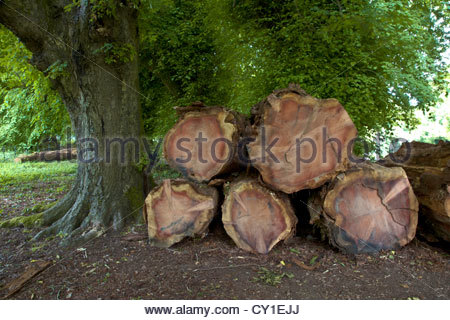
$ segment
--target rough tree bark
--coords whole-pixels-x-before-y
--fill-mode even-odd
[[[76,182],[70,192],[56,205],[44,213],[42,224],[48,227],[38,234],[37,239],[60,232],[67,235],[64,244],[73,244],[77,240],[97,235],[106,228],[112,226],[116,229],[122,228],[132,212],[143,204],[142,176],[133,164],[134,143],[127,143],[124,149],[126,164],[119,164],[121,148],[111,148],[110,160],[104,153],[107,145],[107,139],[119,138],[126,139],[130,138],[139,139],[142,131],[138,87],[138,70],[137,57],[126,63],[118,62],[112,65],[105,63],[105,56],[98,51],[107,43],[117,45],[125,45],[137,52],[138,39],[137,28],[137,11],[123,1],[116,6],[115,17],[93,15],[91,2],[83,1],[69,12],[64,11],[67,1],[58,0],[54,1],[42,0],[33,1],[17,0],[0,1],[0,22],[15,33],[33,54],[32,63],[43,72],[54,63],[66,64],[63,75],[54,80],[54,86],[59,91],[69,113],[76,138],[79,158]],[[95,154],[96,142],[98,154]]]
[[[255,140],[247,145],[250,159],[261,174],[265,183],[273,188],[287,193],[291,193],[306,189],[317,188],[334,177],[339,172],[346,169],[352,147],[351,140],[356,137],[357,131],[352,121],[343,107],[336,99],[317,99],[309,95],[295,84],[291,84],[289,88],[276,91],[263,101],[252,108],[254,136]]]
[[[233,239],[237,246],[247,251],[266,254],[281,240],[287,240],[295,234],[297,219],[287,195],[273,191],[263,186],[256,178],[239,178],[228,186],[225,187],[226,191],[225,201],[222,206],[222,220],[227,234]]]
[[[182,179],[171,180],[167,179],[158,187],[153,189],[146,198],[143,212],[145,221],[147,222],[149,238],[152,245],[163,247],[168,247],[178,242],[187,237],[206,235],[209,225],[217,211],[219,195],[216,189],[208,186],[191,183]]]
[[[418,220],[418,203],[404,170],[400,168],[387,168],[373,163],[362,163],[337,176],[331,183],[314,192],[308,202],[308,206],[311,217],[311,223],[317,224],[333,245],[343,251],[350,253],[376,252],[380,250],[395,249],[408,243],[414,238]]]

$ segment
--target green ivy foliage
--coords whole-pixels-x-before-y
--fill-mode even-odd
[[[112,43],[105,43],[102,47],[98,49],[93,52],[95,54],[103,54],[105,63],[110,64],[115,64],[126,63],[131,62],[134,58],[136,54],[134,47],[130,44]]]
[[[137,9],[139,6],[140,0],[117,1],[118,0],[90,0],[89,2],[91,6],[91,12],[90,21],[93,22],[104,17],[109,17],[116,18],[116,12],[118,7],[122,7],[127,5]],[[72,0],[72,2],[65,6],[64,9],[66,12],[70,12],[72,9],[77,8],[81,6],[81,0]]]

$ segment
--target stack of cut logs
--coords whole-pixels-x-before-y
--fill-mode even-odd
[[[250,118],[223,107],[207,107],[200,103],[177,109],[180,119],[165,137],[163,151],[169,165],[182,173],[185,179],[166,180],[151,191],[145,201],[144,212],[151,245],[168,247],[186,237],[205,235],[213,218],[220,213],[225,230],[239,248],[252,252],[266,254],[279,242],[288,240],[295,234],[298,217],[310,216],[310,223],[315,224],[328,238],[331,244],[343,251],[351,253],[373,252],[404,246],[414,238],[418,221],[419,205],[404,169],[391,163],[387,166],[367,162],[354,156],[352,150],[357,134],[356,128],[342,105],[335,99],[315,99],[295,84],[286,89],[276,91],[263,101],[253,107]],[[310,190],[308,200],[302,201],[294,195],[303,190]],[[446,198],[436,206],[445,206],[448,220],[449,205],[447,188]],[[308,210],[306,216],[298,210]],[[436,207],[429,204],[430,212]]]

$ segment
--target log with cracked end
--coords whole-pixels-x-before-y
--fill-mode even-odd
[[[290,85],[289,88],[276,91],[263,101],[253,107],[252,111],[253,119],[253,136],[255,140],[247,145],[250,159],[263,177],[264,182],[274,189],[287,193],[291,193],[306,189],[311,189],[319,187],[334,177],[337,173],[346,169],[357,130],[349,116],[341,104],[335,99],[317,99],[307,94],[296,85]]]
[[[163,247],[169,247],[187,237],[202,236],[206,234],[209,225],[217,211],[218,203],[218,193],[216,189],[212,187],[199,185],[180,179],[171,180],[167,179],[161,185],[150,192],[145,201],[144,212],[145,221],[147,222],[149,238],[152,245]]]
[[[290,202],[288,198],[285,194],[277,193],[263,186],[258,180],[250,178],[244,178],[231,183],[222,208],[222,219],[227,234],[233,239],[237,246],[247,251],[258,253],[267,254],[279,241],[289,239],[294,234],[297,221]]]
[[[214,177],[224,173],[228,173],[239,166],[239,140],[245,129],[245,120],[243,116],[236,112],[223,107],[208,107],[198,103],[191,106],[177,109],[181,116],[177,123],[169,130],[164,139],[163,149],[164,155],[170,166],[179,171],[188,179],[198,182],[208,182]]]
[[[410,143],[408,142],[403,143],[400,149],[394,153],[389,155],[380,162],[385,166],[394,167],[400,166],[404,169],[416,195],[420,205],[419,216],[420,214],[420,220],[418,232],[422,234],[428,240],[434,242],[441,240],[450,242],[450,142],[442,140],[436,144],[432,144],[414,141]]]
[[[311,222],[320,226],[332,244],[343,251],[353,254],[393,249],[406,245],[414,238],[418,220],[418,202],[406,175],[402,168],[388,168],[372,163],[364,163],[349,169],[344,173],[339,174],[330,184],[314,192],[308,203],[311,216]]]

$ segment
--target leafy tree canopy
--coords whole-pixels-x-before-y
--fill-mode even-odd
[[[171,106],[201,99],[210,104],[223,104],[244,112],[274,89],[288,86],[289,81],[298,83],[310,94],[323,98],[334,97],[343,102],[363,137],[382,130],[388,133],[398,124],[411,129],[417,124],[414,110],[426,111],[438,102],[440,93],[448,87],[445,77],[448,70],[443,55],[449,44],[448,5],[434,1],[348,1],[344,0],[326,1],[290,0],[274,1],[252,0],[210,0],[206,1],[160,1],[147,4],[146,13],[141,15],[142,34],[143,88],[149,98],[145,105],[148,126],[161,135],[170,125],[174,118]]]
[[[244,112],[274,89],[285,87],[291,82],[299,83],[310,94],[323,98],[335,97],[345,106],[362,136],[370,136],[377,131],[392,132],[394,127],[400,125],[407,129],[417,126],[415,110],[427,111],[439,101],[440,94],[448,88],[448,67],[442,55],[449,46],[449,8],[446,2],[397,0],[350,1],[344,0],[284,0],[276,1],[254,0],[145,0],[140,2],[139,13],[140,48],[138,53],[140,61],[140,90],[146,98],[142,99],[145,130],[152,137],[162,136],[177,118],[172,107],[200,100],[212,105],[219,104]],[[6,28],[1,28],[0,100],[1,106],[0,143],[5,145],[22,144],[32,145],[44,135],[60,135],[68,120],[58,96],[51,90],[48,78],[64,71],[64,62],[57,62],[44,75],[29,65],[30,54]],[[103,49],[116,55],[108,58],[112,63],[119,58],[125,64],[129,49],[106,43]],[[114,15],[114,0],[96,0],[99,13]],[[75,0],[71,6],[80,4]]]
[[[30,64],[31,54],[17,38],[8,30],[0,24],[0,146],[8,148],[26,149],[38,146],[43,138],[58,136],[64,138],[66,127],[70,127],[70,120],[58,94],[51,88],[50,79],[64,72],[64,64],[56,61],[47,71],[45,75]]]

